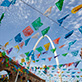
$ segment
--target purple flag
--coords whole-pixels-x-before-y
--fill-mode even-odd
[[[41,54],[47,54],[49,52],[47,51],[46,51]]]
[[[59,55],[55,56],[53,57],[55,58],[59,56]]]
[[[8,52],[9,54],[11,52],[13,48],[10,48]]]

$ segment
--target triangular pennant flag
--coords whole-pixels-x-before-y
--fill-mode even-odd
[[[64,38],[66,39],[72,35],[74,31],[73,29],[71,32],[70,30],[70,32],[66,34]]]
[[[43,54],[47,54],[49,52],[47,51],[43,52],[41,53]]]
[[[55,58],[59,56],[59,55],[55,56],[53,57]]]
[[[4,45],[5,48],[8,44],[9,46],[9,42],[8,42]]]
[[[70,53],[74,56],[77,56],[79,52],[79,50],[77,50]]]
[[[59,45],[59,49],[65,46],[65,44],[60,46]]]
[[[69,51],[70,47],[78,40],[73,40],[75,41],[69,42],[69,46],[68,49]]]
[[[37,29],[38,31],[39,27],[40,27],[44,24],[42,23],[41,22],[41,18],[40,17],[38,18],[33,22],[32,21],[32,25],[36,31]]]
[[[56,48],[50,50],[54,53],[56,50]]]
[[[33,53],[31,57],[31,58],[34,62],[35,64],[35,57]]]
[[[72,65],[74,62],[66,64],[66,68]]]
[[[24,44],[24,42],[20,42],[22,43],[19,43],[19,47],[22,48]]]
[[[60,68],[64,65],[62,64],[60,64],[59,67]]]
[[[73,63],[76,69],[77,66],[81,61],[81,60]]]
[[[34,51],[32,49],[31,52],[27,55],[29,56],[34,55]]]
[[[11,52],[13,48],[10,48],[8,52],[9,54]]]
[[[43,15],[48,16],[52,13],[51,12],[52,6],[46,10],[43,14]]]
[[[41,46],[35,49],[37,50],[37,51],[41,53],[42,50],[43,52],[43,48]]]
[[[34,32],[30,26],[27,27],[22,31],[23,33],[26,37],[29,36]]]
[[[37,33],[36,34],[31,37],[33,38],[38,38],[39,34],[39,32]]]
[[[56,44],[59,44],[60,37],[54,40],[52,41]]]
[[[4,13],[1,15],[0,22],[1,24],[1,22],[4,17]]]
[[[25,59],[23,57],[21,60],[21,63],[25,62]]]
[[[56,68],[57,66],[58,65],[54,65],[52,66]]]
[[[5,56],[7,54],[4,52],[2,52],[2,55]]]
[[[17,42],[21,42],[22,40],[21,34],[20,33],[16,36],[15,37],[15,41]]]
[[[26,47],[28,43],[31,38],[27,38],[29,39],[25,40],[25,45]]]
[[[79,11],[82,7],[82,3],[81,5],[79,5],[75,7],[70,11],[74,14]]]
[[[45,61],[47,59],[45,58],[40,59]]]
[[[61,25],[65,19],[69,16],[69,14],[67,15],[62,18],[58,20],[57,20],[59,24],[60,27]]]
[[[76,75],[77,78],[80,78],[78,77],[80,76]],[[78,82],[78,81],[77,80],[77,82]]]
[[[81,33],[82,35],[82,26],[79,28],[78,29]]]
[[[17,49],[18,49],[17,53],[18,51],[19,53],[19,46],[17,45],[13,47]]]
[[[8,50],[7,49],[6,52],[8,56],[9,54]]]
[[[26,52],[25,55],[28,56],[29,52]]]
[[[48,60],[51,61],[52,57],[49,57]]]
[[[48,32],[50,28],[51,27],[48,27],[43,30],[41,32],[43,36],[48,33]]]
[[[29,60],[29,56],[27,56],[26,59],[27,63]]]
[[[62,54],[62,56],[65,56],[69,53],[64,53],[66,54]]]
[[[36,55],[37,57],[38,59],[39,57],[41,54],[42,53]]]
[[[50,50],[49,49],[50,43],[48,43],[44,45],[46,51]]]
[[[2,57],[2,53],[0,51],[0,57]]]
[[[13,0],[11,1],[12,3],[13,6],[16,2],[16,0]]]
[[[59,0],[59,1],[55,3],[59,10],[61,11],[63,6],[63,1],[65,0]]]
[[[37,63],[39,60],[36,60]]]
[[[1,6],[8,7],[9,7],[12,2],[8,1],[9,0],[4,0],[1,5]]]

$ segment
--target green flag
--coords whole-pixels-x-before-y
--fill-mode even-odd
[[[4,16],[4,12],[1,16],[0,20],[0,24]]]
[[[56,48],[50,50],[54,53],[56,50]]]
[[[63,1],[65,0],[59,0],[59,1],[55,3],[59,10],[61,11],[63,6]]]
[[[2,52],[2,55],[5,56],[7,54],[4,52]]]
[[[48,32],[50,28],[51,27],[48,27],[43,30],[41,32],[43,36],[48,33]]]
[[[36,60],[37,63],[39,60]]]
[[[62,56],[65,56],[69,53],[64,53],[66,54],[62,54]]]
[[[25,55],[28,56],[29,52],[26,52]]]
[[[29,60],[29,56],[27,56],[26,59],[27,63]]]
[[[42,50],[43,52],[43,48],[41,46],[35,49],[37,50],[37,51],[41,53]]]
[[[38,31],[39,27],[40,27],[44,24],[42,23],[41,22],[40,16],[39,18],[37,18],[33,23],[32,21],[32,25],[36,31],[37,29]]]

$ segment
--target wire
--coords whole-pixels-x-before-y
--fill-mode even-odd
[[[30,5],[24,1],[20,0],[21,1],[25,4],[27,5],[38,12],[43,15],[43,13],[38,10]],[[59,23],[47,16],[46,17],[50,20],[51,20],[57,24],[59,25]],[[64,26],[60,26],[63,28],[68,31],[70,31],[70,30],[64,27]],[[79,38],[81,38],[82,40],[82,38],[77,35],[74,33],[73,34]]]

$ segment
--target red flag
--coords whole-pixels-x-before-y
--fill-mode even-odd
[[[56,44],[59,44],[60,37],[54,40],[52,41]]]
[[[72,65],[73,63],[74,62],[66,64],[66,68]]]
[[[27,27],[22,31],[25,36],[29,36],[34,32],[29,25],[28,27]]]
[[[41,54],[42,53],[36,55],[37,57],[38,59],[39,57]]]
[[[7,49],[6,52],[8,56],[9,54],[8,50]]]
[[[48,60],[51,61],[52,57],[49,57]]]
[[[24,42],[20,42],[22,43],[19,43],[19,47],[22,48],[24,44]]]
[[[58,47],[61,48],[65,46],[65,44],[60,46]]]

